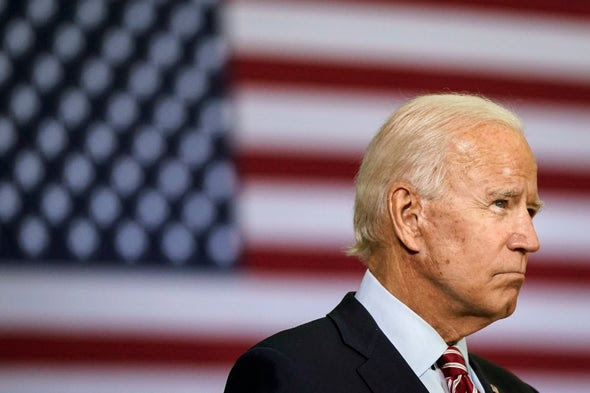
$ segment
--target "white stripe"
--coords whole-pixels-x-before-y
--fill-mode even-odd
[[[246,183],[240,195],[239,218],[242,225],[247,243],[251,245],[277,245],[342,250],[353,241],[352,230],[353,189],[349,186],[312,184],[299,185],[285,182],[261,182],[253,181]]]
[[[375,95],[339,94],[325,91],[298,89],[285,90],[269,88],[241,88],[235,92],[234,99],[237,120],[235,134],[236,142],[243,151],[249,148],[271,148],[295,149],[300,148],[305,151],[357,154],[363,151],[370,139],[387,117],[391,111],[402,103],[401,98]]]
[[[462,353],[455,347],[450,347],[443,353],[448,354],[454,354],[463,357]]]
[[[462,364],[457,362],[447,362],[440,368],[456,368],[460,369],[464,371],[467,371],[466,367]]]
[[[569,106],[557,104],[532,104],[524,102],[510,105],[521,119],[524,125],[527,139],[536,157],[539,164],[545,167],[555,166],[557,168],[589,172],[590,168],[590,112],[584,107]]]
[[[144,273],[138,272],[128,273],[101,271],[89,273],[80,271],[0,269],[0,328],[51,329],[108,333],[138,332],[148,334],[164,334],[193,336],[232,337],[255,340],[274,332],[303,322],[321,317],[334,308],[348,291],[356,290],[361,277],[334,275],[330,278],[291,278],[280,276],[271,276],[187,274]]]
[[[588,393],[588,386],[590,386],[590,376],[588,373],[582,374],[574,374],[559,376],[552,372],[537,373],[529,371],[516,371],[519,377],[541,392],[572,393]]]
[[[135,368],[131,367],[47,367],[43,366],[27,367],[17,367],[6,365],[0,365],[0,393],[110,393],[118,392],[123,393],[218,393],[223,391],[230,366],[210,367],[184,367],[174,366],[174,368],[158,367]]]
[[[451,389],[451,393],[456,393],[456,391],[457,387],[460,382],[461,378],[460,377],[455,379],[450,379],[452,383]]]
[[[356,290],[361,277],[334,275],[330,276],[298,278],[266,275],[261,276],[195,275],[124,273],[98,273],[15,270],[1,269],[0,275],[0,329],[24,327],[41,330],[56,329],[73,332],[130,333],[176,335],[237,338],[254,341],[277,331],[323,316],[338,304],[346,292]],[[485,345],[499,349],[516,347],[520,350],[562,348],[567,351],[590,352],[590,314],[587,303],[590,296],[590,288],[576,288],[525,284],[515,315],[498,322],[469,338],[469,348]]]
[[[240,150],[263,149],[299,152],[303,151],[326,154],[350,154],[360,157],[370,140],[391,112],[413,96],[347,93],[337,93],[325,91],[291,89],[287,92],[280,89],[246,87],[237,91],[234,98],[236,121],[235,139]],[[586,108],[516,102],[508,104],[523,120],[527,137],[540,165],[558,165],[563,168],[589,171],[590,167],[590,112]]]
[[[545,204],[541,212],[535,217],[534,222],[541,244],[541,249],[536,255],[548,255],[565,259],[573,257],[590,260],[590,198],[583,196],[569,195],[546,192],[541,194]]]
[[[532,76],[542,76],[561,79],[590,81],[590,27],[586,21],[534,15],[474,12],[467,10],[405,5],[326,4],[319,2],[243,2],[229,2],[224,13],[226,27],[234,50],[243,53],[305,58],[315,60],[339,60],[348,62],[399,63],[415,67],[440,68]]]
[[[304,186],[294,183],[271,181],[253,181],[245,183],[240,199],[239,216],[247,240],[253,246],[277,245],[335,250],[342,249],[349,245],[353,237],[352,232],[353,186],[310,183]],[[532,256],[532,260],[541,259],[542,255],[562,258],[579,257],[588,262],[590,253],[590,243],[587,238],[590,231],[590,199],[581,197],[544,193],[542,196],[546,204],[534,221],[541,244],[541,251]]]

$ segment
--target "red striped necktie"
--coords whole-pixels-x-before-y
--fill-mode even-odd
[[[450,393],[478,393],[478,392],[468,374],[464,358],[458,348],[450,345],[437,362],[437,364],[443,373]]]

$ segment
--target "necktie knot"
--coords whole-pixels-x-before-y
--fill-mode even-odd
[[[448,387],[451,393],[478,393],[468,375],[466,364],[462,355],[458,348],[450,345],[437,362],[437,364],[443,373]]]
[[[460,375],[467,375],[467,370],[464,358],[458,348],[454,346],[449,346],[448,348],[439,359],[437,362],[437,364],[445,376],[453,378]]]

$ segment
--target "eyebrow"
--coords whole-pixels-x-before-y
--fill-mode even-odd
[[[499,198],[508,199],[517,197],[521,195],[522,193],[518,191],[514,190],[510,189],[512,190],[500,191],[491,191],[487,193],[488,198]]]
[[[492,191],[488,193],[491,196],[496,196],[505,197],[507,198],[519,196],[522,193],[513,189],[509,189],[511,190],[499,191]]]
[[[538,199],[537,198],[534,202],[530,203],[528,203],[528,205],[536,209],[536,211],[538,211],[542,209],[544,205],[544,203],[542,200]]]

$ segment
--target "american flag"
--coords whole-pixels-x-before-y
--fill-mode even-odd
[[[231,364],[245,349],[269,334],[324,315],[349,291],[356,289],[363,272],[360,262],[341,253],[352,240],[353,177],[367,143],[390,112],[406,100],[423,93],[451,91],[481,93],[510,107],[520,116],[539,165],[539,189],[546,206],[534,220],[543,247],[531,259],[516,313],[469,338],[470,349],[512,370],[542,392],[582,393],[590,387],[590,197],[590,4],[584,1],[485,0],[255,1],[129,1],[83,0],[63,4],[53,0],[0,3],[0,392],[221,392]]]

